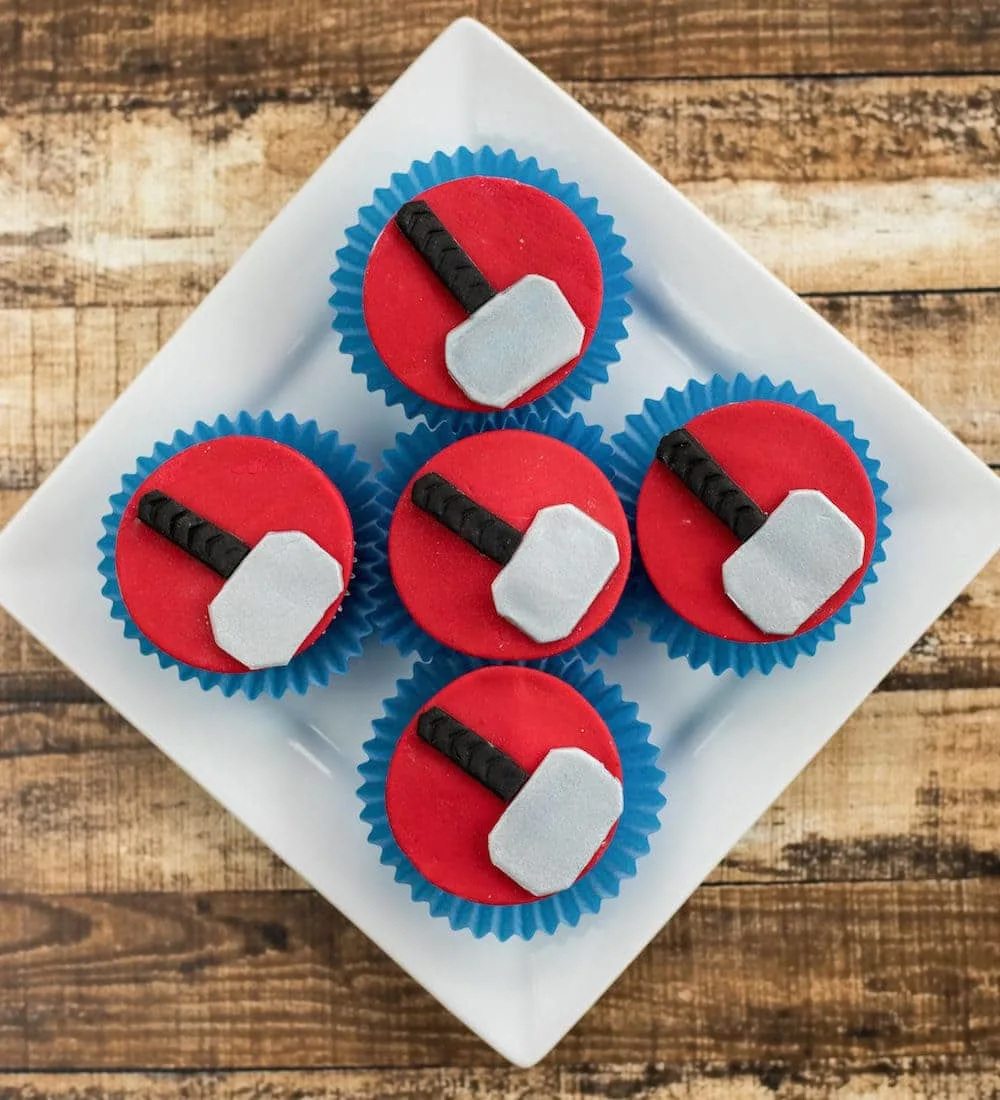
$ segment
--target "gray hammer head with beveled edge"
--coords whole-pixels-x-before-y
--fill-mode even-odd
[[[496,612],[541,645],[560,640],[571,634],[610,579],[621,559],[616,537],[609,530],[574,505],[563,504],[542,508],[534,517],[514,554],[492,583],[491,590]]]
[[[488,835],[490,862],[524,889],[538,898],[571,887],[600,849],[623,812],[623,784],[595,758],[580,748],[566,747],[550,750],[530,776],[507,754],[439,707],[428,708],[417,721],[418,735],[449,758],[508,804]]]
[[[586,329],[556,282],[540,274],[528,274],[504,290],[497,292],[424,200],[406,202],[396,215],[396,223],[441,281],[471,316],[446,335],[445,358],[448,373],[471,401],[493,408],[505,408],[581,353]]]
[[[557,283],[541,275],[527,275],[495,296],[446,336],[445,357],[448,372],[470,400],[494,408],[505,408],[580,354],[585,330]]]
[[[595,758],[580,748],[551,749],[491,830],[488,840],[491,862],[535,897],[555,893],[571,887],[602,845],[623,811],[622,784]]]
[[[619,543],[612,532],[571,503],[541,508],[523,534],[458,490],[440,475],[431,473],[417,479],[410,494],[413,503],[503,567],[490,587],[496,613],[541,645],[568,638],[610,580],[620,562]]]
[[[861,530],[822,493],[812,490],[798,490],[790,492],[755,535],[742,544],[723,564],[723,581],[726,594],[761,631],[778,635],[791,635],[835,594],[864,561],[865,541]]]
[[[725,561],[722,568],[724,592],[741,611],[763,633],[786,636],[792,634],[841,589],[847,580],[864,564],[865,536],[855,523],[817,489],[792,490],[772,513],[767,516],[706,450],[686,429],[679,429],[661,438],[656,457],[683,481],[716,516],[724,522],[742,543]]]
[[[345,590],[342,564],[302,531],[267,532],[252,548],[230,532],[223,530],[156,489],[145,494],[139,503],[139,519],[224,578],[226,582],[207,608],[214,640],[220,649],[251,670],[286,665]]]
[[[307,535],[298,531],[269,532],[255,545],[209,605],[209,616],[214,638],[218,647],[251,670],[288,664],[344,589],[343,571],[339,562]]]

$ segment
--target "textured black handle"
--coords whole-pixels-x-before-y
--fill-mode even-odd
[[[656,457],[682,481],[741,541],[746,541],[766,523],[766,515],[748,495],[722,468],[711,455],[686,429],[681,428],[665,435],[657,447]]]
[[[508,563],[522,540],[521,532],[464,494],[444,478],[436,473],[429,473],[417,479],[412,488],[411,497],[414,504],[482,553],[502,566]]]
[[[529,778],[528,773],[509,756],[473,730],[465,726],[441,708],[431,707],[420,715],[417,725],[417,732],[420,737],[455,763],[463,770],[507,803],[513,800]]]
[[[400,229],[448,290],[471,315],[495,295],[495,291],[482,273],[425,201],[413,200],[405,204],[397,213],[395,219]]]
[[[138,505],[138,518],[181,549],[207,566],[224,578],[229,578],[252,549],[237,537],[211,523],[162,492],[154,490],[144,494]]]

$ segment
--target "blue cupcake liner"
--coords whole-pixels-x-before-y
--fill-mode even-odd
[[[303,694],[311,684],[327,685],[332,674],[344,672],[350,659],[361,653],[362,639],[374,629],[370,619],[375,602],[370,592],[375,582],[383,532],[382,513],[377,502],[377,490],[369,465],[357,458],[355,446],[340,444],[337,432],[322,432],[315,421],[299,422],[289,414],[277,420],[269,411],[256,418],[243,411],[233,420],[221,414],[212,425],[199,420],[190,433],[178,430],[170,442],[157,442],[151,455],[139,458],[134,472],[123,476],[121,490],[110,498],[111,511],[101,519],[105,532],[97,545],[103,556],[98,570],[105,580],[101,593],[111,602],[111,617],[123,622],[125,636],[136,640],[142,653],[155,656],[163,669],[175,667],[181,680],[197,679],[203,689],[219,688],[227,698],[239,691],[253,699],[264,693],[280,698],[288,689]],[[295,448],[318,465],[342,493],[354,525],[355,561],[347,595],[328,629],[307,649],[294,657],[287,666],[236,673],[220,673],[203,670],[179,661],[153,644],[139,629],[127,610],[117,579],[114,550],[124,510],[142,482],[164,462],[191,446],[219,437],[232,435],[260,436]]]
[[[533,408],[494,414],[481,426],[468,422],[459,425],[439,424],[435,429],[421,423],[410,433],[397,433],[395,446],[383,453],[383,467],[377,476],[380,508],[389,522],[401,494],[417,470],[443,449],[455,442],[486,429],[523,429],[547,435],[569,444],[588,458],[614,483],[613,448],[602,440],[601,428],[587,424],[578,412],[567,417],[552,409],[544,417]],[[373,620],[384,643],[395,645],[403,656],[415,652],[425,660],[454,651],[426,632],[412,617],[402,601],[392,580],[387,552],[380,558],[374,592],[376,604]],[[620,641],[632,635],[628,612],[620,601],[608,620],[590,636],[563,655],[575,654],[588,662],[601,653],[616,654]]]
[[[370,826],[368,840],[381,849],[380,862],[395,868],[395,880],[409,887],[413,901],[428,904],[432,916],[446,918],[454,930],[468,929],[477,940],[490,933],[503,941],[515,936],[528,940],[540,931],[550,935],[563,925],[576,926],[584,914],[597,912],[605,899],[617,896],[623,880],[635,876],[637,860],[649,851],[649,837],[660,828],[659,813],[666,801],[660,789],[667,776],[656,764],[660,750],[649,741],[650,726],[639,720],[637,704],[624,701],[619,686],[607,684],[599,670],[588,670],[578,658],[554,657],[530,666],[558,677],[581,693],[601,715],[615,740],[623,770],[624,809],[611,842],[599,861],[569,889],[533,902],[511,905],[492,905],[468,901],[435,886],[418,871],[396,842],[387,819],[385,790],[388,768],[398,740],[415,713],[436,693],[459,676],[490,664],[451,653],[428,663],[416,664],[411,679],[397,681],[397,694],[384,702],[385,714],[373,723],[374,737],[365,743],[366,760],[358,767],[363,782],[357,793],[364,804],[360,817]]]
[[[707,664],[716,675],[731,669],[741,678],[753,670],[768,675],[778,664],[790,668],[801,655],[812,656],[822,642],[833,640],[838,625],[850,622],[853,608],[866,600],[865,589],[877,580],[876,568],[886,557],[883,543],[891,534],[885,520],[892,511],[885,499],[887,484],[878,477],[880,463],[868,454],[869,443],[856,435],[852,421],[840,419],[834,406],[821,403],[812,389],[801,394],[788,381],[777,385],[766,376],[753,380],[742,373],[730,380],[716,374],[706,385],[693,380],[681,391],[669,388],[661,400],[646,400],[642,412],[627,417],[625,429],[614,437],[616,481],[635,537],[635,517],[639,492],[661,437],[702,413],[724,405],[751,400],[766,400],[796,406],[812,414],[839,433],[849,444],[861,462],[870,481],[876,504],[876,541],[869,567],[851,597],[831,617],[801,635],[765,643],[742,643],[720,638],[701,630],[684,620],[661,599],[646,574],[636,544],[633,553],[633,574],[622,599],[628,614],[650,626],[651,640],[665,644],[671,658],[684,657],[694,669]]]
[[[512,179],[535,187],[560,200],[574,212],[588,230],[600,257],[603,279],[603,302],[596,329],[578,364],[558,386],[531,404],[542,413],[554,407],[567,411],[576,398],[589,399],[594,385],[607,382],[609,365],[621,358],[616,345],[627,335],[623,320],[632,312],[626,298],[631,286],[625,274],[633,264],[623,253],[624,238],[613,232],[613,217],[599,212],[597,198],[582,196],[578,184],[563,182],[554,169],[542,169],[534,157],[521,161],[511,149],[498,153],[487,145],[474,151],[462,146],[450,155],[438,151],[430,161],[414,161],[408,171],[392,174],[389,187],[376,189],[373,202],[359,209],[356,223],[346,231],[347,245],[336,252],[338,266],[330,278],[335,290],[329,301],[335,312],[333,326],[341,335],[340,350],[353,358],[352,371],[366,376],[368,391],[382,390],[387,406],[400,404],[411,419],[422,415],[432,426],[440,422],[481,424],[490,414],[451,409],[428,401],[401,383],[382,361],[371,340],[363,314],[362,283],[370,253],[383,228],[404,203],[440,183],[471,176],[488,176]]]

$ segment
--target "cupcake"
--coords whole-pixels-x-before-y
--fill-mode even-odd
[[[624,337],[628,262],[609,216],[599,213],[596,199],[582,197],[576,184],[563,182],[554,170],[541,170],[533,157],[522,161],[511,150],[498,154],[487,147],[473,152],[463,147],[450,157],[442,153],[393,176],[389,188],[378,190],[347,233],[348,245],[337,253],[339,265],[333,276],[334,327],[342,334],[341,350],[353,357],[353,369],[367,376],[369,390],[383,389],[388,404],[402,404],[408,415],[456,422],[535,402],[542,411],[555,405],[565,410],[576,396],[588,397],[594,384],[606,381],[608,365],[618,359],[617,342]]]
[[[182,679],[197,678],[203,688],[218,687],[228,696],[239,689],[252,698],[265,691],[277,697],[290,687],[302,693],[310,683],[327,683],[332,672],[342,672],[370,629],[371,589],[378,553],[379,513],[369,467],[355,457],[354,447],[340,445],[336,433],[322,433],[315,423],[241,413],[234,421],[222,416],[213,424],[198,423],[191,433],[178,432],[170,444],[160,443],[126,475],[105,519],[100,570],[113,617],[124,621],[126,636],[136,638],[143,653],[155,654],[163,667],[176,666]]]
[[[617,895],[621,881],[635,873],[636,859],[648,850],[648,836],[657,829],[664,775],[655,765],[658,750],[648,741],[649,727],[636,719],[636,708],[579,661],[551,660],[539,667],[481,666],[453,655],[418,667],[374,725],[375,737],[364,746],[368,757],[360,770],[365,781],[359,791],[372,842],[382,849],[382,861],[395,867],[397,880],[409,885],[414,901],[428,902],[433,915],[447,917],[454,928],[506,938],[553,931],[561,924],[575,925],[584,912],[596,912],[605,898]]]
[[[429,658],[443,647],[490,660],[536,660],[579,646],[588,657],[600,651],[614,652],[619,639],[629,633],[623,617],[614,615],[630,570],[631,547],[626,516],[607,474],[612,451],[577,414],[568,419],[553,411],[544,419],[535,415],[495,419],[488,430],[418,427],[410,436],[398,435],[396,447],[384,456],[381,504],[390,513],[387,568],[378,590],[377,624],[384,640]]]
[[[875,580],[875,565],[884,559],[883,540],[887,538],[885,488],[865,441],[828,405],[821,405],[813,393],[741,375],[730,382],[717,375],[706,386],[692,381],[683,392],[669,390],[661,401],[648,401],[615,440],[617,473],[633,522],[643,574],[635,589],[632,611],[651,626],[653,640],[664,642],[672,656],[685,656],[695,668],[707,662],[717,673],[731,668],[741,675],[753,669],[768,673],[778,664],[791,666],[801,654],[812,655],[820,642],[832,639],[837,625],[849,621],[852,607],[864,600],[864,588]]]

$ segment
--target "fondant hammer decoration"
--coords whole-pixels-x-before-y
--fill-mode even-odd
[[[490,587],[496,612],[540,645],[566,638],[581,621],[614,572],[620,560],[618,544],[612,532],[570,503],[541,508],[524,534],[470,498],[437,473],[427,473],[416,480],[411,491],[412,503],[503,567]]]
[[[535,771],[529,775],[507,754],[439,707],[430,707],[418,717],[417,734],[508,804],[488,836],[490,862],[520,886],[537,897],[569,889],[593,858],[623,811],[622,784],[598,760],[580,748],[559,748],[549,751]]]
[[[866,538],[855,523],[818,490],[792,490],[771,514],[767,516],[686,429],[677,429],[661,439],[655,455],[671,471],[729,528],[743,544],[723,562],[723,583],[726,594],[756,627],[767,634],[790,635],[821,608],[863,564]]]
[[[507,289],[497,292],[424,200],[406,202],[394,217],[398,227],[470,317],[447,334],[444,355],[449,374],[470,400],[494,408],[504,408],[581,353],[585,329],[556,282],[537,274],[526,275]]]
[[[227,580],[207,608],[213,637],[220,649],[251,670],[287,665],[344,590],[342,564],[307,535],[298,531],[269,532],[252,548],[236,536],[221,529],[160,491],[145,492],[138,505],[138,519]]]

